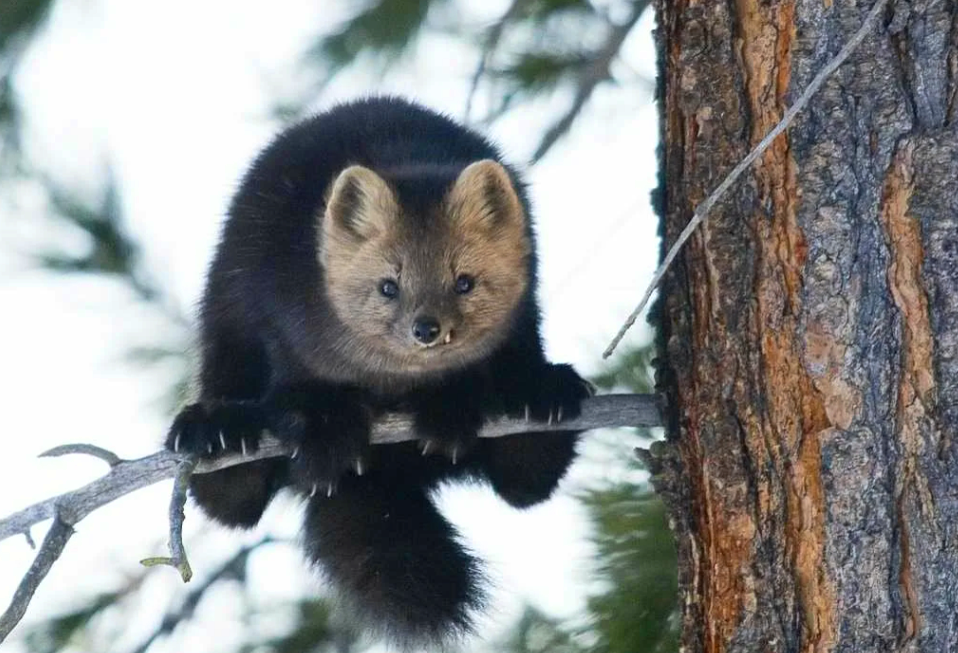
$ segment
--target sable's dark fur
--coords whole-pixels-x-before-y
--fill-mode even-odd
[[[184,408],[172,426],[166,446],[204,455],[255,448],[264,427],[293,444],[295,458],[259,461],[192,478],[192,496],[209,516],[228,526],[253,527],[277,490],[290,485],[308,497],[304,547],[360,622],[403,645],[439,645],[449,636],[469,630],[471,613],[483,603],[482,579],[477,561],[457,543],[457,533],[429,500],[429,491],[442,480],[455,477],[486,480],[511,506],[526,507],[549,497],[574,456],[575,432],[478,440],[476,433],[485,416],[504,414],[540,420],[576,416],[589,388],[569,366],[549,364],[543,356],[535,294],[535,262],[529,206],[518,174],[478,176],[472,184],[460,184],[469,165],[482,160],[501,161],[498,151],[480,136],[433,112],[396,98],[378,98],[342,105],[297,125],[280,135],[255,161],[235,197],[209,277],[201,313],[202,364],[199,403]],[[517,196],[523,215],[517,240],[528,240],[519,269],[498,271],[523,282],[518,300],[507,306],[496,271],[478,280],[493,308],[463,320],[499,320],[474,329],[487,343],[473,352],[469,338],[448,348],[449,357],[422,349],[423,366],[390,366],[356,336],[359,325],[345,322],[331,306],[328,247],[320,232],[333,211],[349,211],[363,198],[361,185],[347,187],[334,199],[346,208],[329,206],[331,187],[345,168],[363,166],[357,179],[384,180],[401,211],[397,249],[426,276],[402,298],[407,314],[425,301],[452,308],[472,300],[446,292],[433,274],[445,274],[432,258],[457,249],[462,233],[448,230],[451,188],[462,194],[481,193],[477,207],[495,213]],[[422,455],[414,443],[368,446],[369,425],[379,412],[391,409],[412,411],[419,432],[434,455]],[[496,240],[481,241],[480,257],[498,253]],[[376,301],[358,289],[356,303]]]

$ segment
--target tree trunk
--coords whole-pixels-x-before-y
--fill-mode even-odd
[[[847,63],[829,80],[798,119],[716,207],[667,278],[655,316],[661,333],[659,384],[668,402],[668,445],[656,454],[652,471],[670,509],[679,552],[685,652],[958,651],[958,162],[955,118],[958,77],[958,3],[954,0],[895,0]],[[857,30],[874,0],[658,0],[663,181],[659,197],[666,245],[685,227],[696,205],[778,120],[814,76]]]

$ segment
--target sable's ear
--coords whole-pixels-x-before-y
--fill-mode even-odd
[[[398,205],[392,191],[384,180],[370,169],[356,165],[344,169],[339,175],[330,189],[322,222],[323,240],[326,244],[324,250],[337,244],[356,244],[366,240],[388,229],[398,215]]]
[[[525,237],[526,216],[515,188],[505,168],[496,161],[487,159],[470,164],[459,175],[447,197],[450,216],[462,229],[479,231],[494,236]]]

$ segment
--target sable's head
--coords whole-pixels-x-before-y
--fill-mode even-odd
[[[331,186],[321,221],[318,253],[324,273],[326,295],[348,334],[349,354],[368,367],[393,374],[413,374],[459,367],[482,358],[506,338],[528,288],[531,250],[524,209],[506,170],[496,161],[484,160],[468,165],[458,176],[438,185],[440,192],[420,194],[414,202],[405,197],[398,186],[369,169],[356,165],[343,170]]]

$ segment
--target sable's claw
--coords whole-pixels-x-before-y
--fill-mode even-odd
[[[298,457],[299,451],[299,447],[295,447],[292,452],[290,456],[290,459],[294,459]]]
[[[240,440],[241,446],[241,451],[243,456],[246,457],[247,455],[247,448],[245,440],[245,438],[241,438]]]
[[[314,497],[317,492],[317,484],[314,483],[311,488],[309,495],[310,498]]]
[[[452,465],[457,465],[457,461],[458,447],[453,447],[451,454]]]
[[[328,484],[327,488],[327,492],[326,494],[327,498],[329,498],[333,495],[334,488],[333,484]]]
[[[552,426],[553,422],[553,413],[551,408],[550,408],[547,420],[547,424],[548,426]]]
[[[224,430],[220,429],[218,434],[219,436],[219,441],[221,445],[221,447],[224,451],[226,449],[226,445],[223,431]]]
[[[561,423],[563,415],[563,407],[559,406],[557,410],[556,424]]]
[[[424,442],[423,442],[422,446],[421,455],[425,456],[429,453],[430,445],[431,444],[428,440]]]
[[[530,420],[530,408],[528,404],[526,404],[524,410],[524,416],[525,422],[529,422]]]
[[[597,393],[597,387],[592,383],[586,380],[582,380],[582,384],[585,388],[587,392],[589,397],[594,397]]]
[[[180,441],[182,433],[178,431],[174,439],[174,442],[173,447],[174,453],[178,453],[179,449]]]
[[[213,450],[212,445],[211,443],[207,443],[207,450],[208,454],[212,454]]]
[[[357,459],[355,465],[355,469],[358,476],[362,476],[363,474],[363,468],[362,461],[361,459]]]

